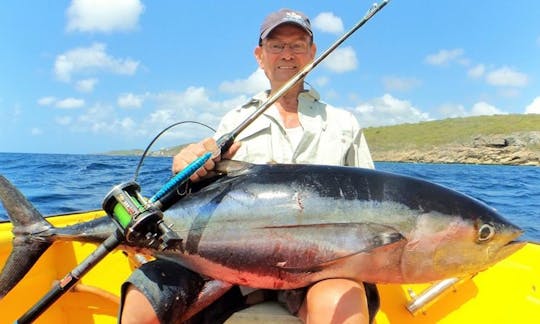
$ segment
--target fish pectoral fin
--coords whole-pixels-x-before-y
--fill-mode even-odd
[[[279,262],[276,262],[275,266],[284,270],[297,272],[316,271],[354,255],[371,251],[375,249],[406,240],[400,232],[389,226],[373,223],[326,223],[324,224],[315,224],[272,227],[274,234],[282,232],[282,239],[288,246],[287,255],[283,255]],[[278,227],[284,230],[275,231]]]
[[[218,162],[217,162],[214,169],[216,172],[228,174],[232,173],[241,172],[248,169],[254,165],[251,163],[241,161],[233,160],[222,160]]]
[[[253,164],[246,162],[239,161],[233,160],[222,160],[217,162],[214,169],[210,170],[206,175],[202,177],[202,184],[194,185],[194,188],[201,188],[213,183],[215,181],[225,175],[229,176],[229,177],[242,174],[248,171]],[[198,192],[198,189],[194,190]]]

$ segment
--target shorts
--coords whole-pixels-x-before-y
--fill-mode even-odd
[[[158,259],[147,263],[136,269],[122,286],[119,318],[120,320],[126,291],[129,284],[132,284],[146,296],[152,305],[161,323],[175,323],[192,303],[196,301],[199,293],[207,280],[199,274],[170,261]],[[255,304],[250,299],[251,295],[243,296],[238,286],[234,286],[210,305],[184,323],[223,323],[234,313]],[[296,315],[305,298],[308,287],[289,290],[269,290],[263,289],[255,291],[260,298],[255,298],[257,302],[273,300],[277,301],[285,307],[291,314]],[[364,283],[368,302],[369,315],[371,323],[379,307],[379,297],[376,285]]]

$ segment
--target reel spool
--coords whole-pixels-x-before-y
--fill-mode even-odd
[[[140,187],[136,182],[130,181],[115,186],[105,197],[102,204],[102,207],[124,234],[125,240],[129,243],[139,245],[143,245],[162,250],[169,249],[177,249],[181,248],[182,240],[175,231],[174,231],[164,224],[162,211],[147,200],[140,193]]]

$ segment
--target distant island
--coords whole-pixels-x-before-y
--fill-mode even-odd
[[[454,118],[417,123],[365,128],[364,132],[375,161],[425,163],[456,163],[479,164],[522,165],[540,166],[540,114],[515,114],[513,115],[501,115]],[[182,145],[161,150],[151,151],[150,156],[174,156],[184,145]],[[105,154],[120,155],[141,155],[143,150],[109,151]]]

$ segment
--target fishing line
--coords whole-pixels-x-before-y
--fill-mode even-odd
[[[168,126],[156,135],[152,140],[147,146],[142,155],[137,166],[134,174],[133,181],[136,181],[137,179],[144,160],[153,144],[158,140],[161,135],[170,130],[170,129],[179,125],[190,123],[197,124],[201,126],[203,126],[215,133],[216,131],[214,128],[201,122],[193,121],[189,120],[187,121],[182,121],[174,123]]]

